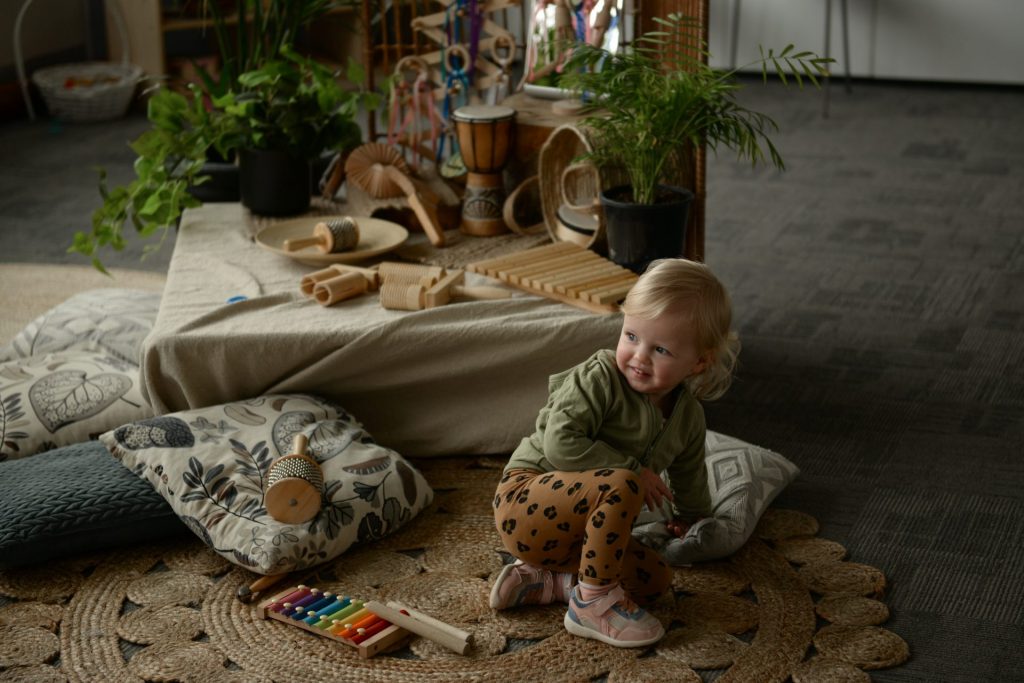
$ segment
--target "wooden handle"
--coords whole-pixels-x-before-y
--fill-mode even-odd
[[[511,297],[512,293],[508,290],[496,287],[484,286],[463,286],[455,285],[451,290],[453,296],[472,299],[487,300],[505,299]]]
[[[313,237],[285,240],[283,243],[283,249],[288,252],[298,251],[299,250],[311,246],[318,246],[322,244],[324,240],[319,236],[311,236]]]
[[[292,443],[292,448],[293,454],[302,455],[306,455],[308,444],[308,439],[305,434],[299,432],[294,435]]]
[[[471,634],[467,632],[435,619],[418,611],[395,602],[390,602],[386,605],[376,601],[367,601],[364,605],[368,610],[382,618],[407,630],[439,644],[461,655],[465,655],[470,646]]]
[[[410,206],[413,210],[430,241],[433,245],[439,247],[445,245],[445,235],[438,225],[436,218],[423,204],[415,187],[407,176],[397,169],[391,166],[385,166],[385,172],[389,178],[399,186],[406,195]]]

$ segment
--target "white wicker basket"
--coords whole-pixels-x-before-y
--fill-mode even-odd
[[[32,74],[32,81],[39,89],[46,103],[51,116],[69,122],[105,121],[122,117],[129,107],[137,85],[143,74],[142,69],[136,65],[101,62],[90,62],[60,65],[39,69]]]

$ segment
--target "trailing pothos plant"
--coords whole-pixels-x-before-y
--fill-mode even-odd
[[[754,164],[766,161],[781,169],[785,164],[768,134],[777,130],[777,123],[767,115],[747,108],[736,101],[736,94],[743,86],[736,78],[737,71],[758,64],[766,81],[770,64],[784,84],[788,84],[787,72],[801,88],[805,78],[817,87],[817,77],[827,75],[827,64],[832,61],[807,51],[795,51],[791,44],[779,53],[761,51],[761,59],[728,71],[718,71],[707,64],[708,53],[701,39],[697,21],[674,12],[665,18],[653,18],[664,30],[651,30],[638,38],[631,49],[615,52],[585,44],[576,45],[566,65],[559,85],[583,94],[587,101],[585,111],[590,114],[582,123],[590,129],[593,150],[582,156],[601,168],[616,168],[624,171],[632,188],[632,198],[619,198],[639,204],[655,204],[658,187],[681,161],[680,156],[704,143],[713,152],[723,145]]]
[[[192,85],[187,95],[167,89],[157,90],[148,101],[147,115],[153,126],[129,145],[138,156],[134,164],[136,178],[126,185],[108,188],[105,171],[101,169],[99,187],[103,202],[93,213],[91,232],[76,231],[70,251],[90,257],[95,268],[106,273],[97,252],[106,247],[120,252],[127,245],[126,226],[130,225],[141,239],[160,234],[159,242],[145,245],[143,257],[160,248],[170,227],[175,225],[183,210],[201,205],[188,189],[209,180],[201,171],[211,149],[227,159],[239,149],[288,149],[295,156],[313,160],[325,151],[340,150],[357,146],[361,140],[361,131],[354,119],[361,108],[375,109],[380,97],[360,89],[366,78],[361,65],[350,60],[345,76],[348,87],[342,86],[334,72],[314,60],[301,56],[286,44],[275,59],[268,60],[258,68],[239,75],[237,87],[212,100],[212,107],[205,104],[206,93]]]

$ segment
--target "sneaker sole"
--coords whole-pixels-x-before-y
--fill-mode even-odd
[[[510,563],[503,566],[496,579],[489,596],[489,606],[493,609],[503,609],[508,606],[500,603],[501,599],[498,590],[507,576],[513,569],[517,565],[514,563]]]
[[[567,612],[563,620],[564,625],[567,631],[576,636],[598,640],[607,644],[617,647],[623,648],[642,647],[656,643],[664,637],[664,630],[658,635],[645,640],[635,641],[624,641],[616,639],[586,627],[573,620]]]

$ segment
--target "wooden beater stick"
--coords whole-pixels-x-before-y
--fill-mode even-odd
[[[435,619],[418,611],[395,602],[390,602],[386,605],[376,601],[367,601],[364,606],[371,612],[386,620],[407,630],[439,644],[461,655],[465,655],[471,644],[472,634]]]

